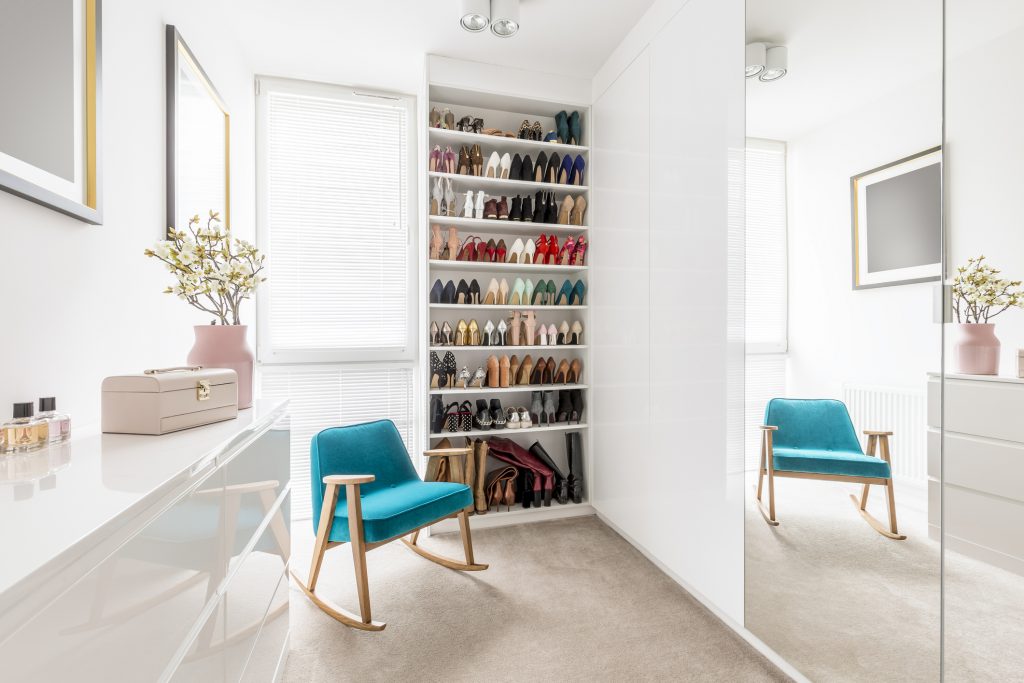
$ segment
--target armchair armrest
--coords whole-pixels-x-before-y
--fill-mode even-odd
[[[890,431],[863,430],[863,434],[870,436],[892,436],[894,432]]]
[[[458,455],[467,455],[472,451],[472,447],[463,447],[461,448],[451,448],[429,449],[424,451],[424,455],[428,457],[442,457]]]
[[[780,428],[778,426],[762,425],[759,428],[763,431],[776,431]]]
[[[323,478],[323,483],[329,486],[332,485],[338,486],[357,485],[373,482],[375,479],[375,475],[363,474],[355,474],[351,475],[328,475]]]

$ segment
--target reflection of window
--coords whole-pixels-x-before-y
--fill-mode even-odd
[[[746,467],[756,470],[760,436],[758,427],[762,422],[765,407],[769,399],[786,395],[786,352],[788,348],[787,200],[786,193],[786,143],[756,139],[747,139],[745,168],[745,274],[745,338],[746,342],[745,399],[746,406],[745,445]]]
[[[310,516],[309,448],[312,436],[324,428],[388,418],[394,420],[407,446],[414,444],[413,377],[415,309],[412,229],[414,193],[412,128],[413,98],[356,93],[351,88],[260,78],[257,102],[257,223],[259,244],[268,254],[268,283],[260,293],[258,348],[262,397],[291,399],[293,517]]]

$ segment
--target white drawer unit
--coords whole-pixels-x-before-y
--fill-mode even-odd
[[[940,376],[931,374],[928,385],[928,417],[929,535],[936,540],[940,537],[940,520],[944,527],[944,540],[946,548],[1016,573],[1024,575],[1024,536],[1019,532],[1024,526],[1024,407],[1024,380],[1018,378],[947,375],[944,394],[940,391]],[[945,434],[942,440],[939,423],[943,412]],[[945,514],[940,517],[940,503],[945,505]],[[944,411],[939,396],[945,401]]]
[[[60,680],[221,681],[274,680],[283,659],[287,638],[271,639],[278,650],[251,661],[257,638],[269,621],[287,633],[287,592],[280,589],[289,558],[289,434],[284,403],[259,404],[235,420],[164,436],[86,435],[70,443],[70,466],[58,473],[55,485],[26,497],[0,500],[0,512],[7,521],[0,530],[6,557],[19,557],[0,573],[0,678],[11,682]],[[60,525],[61,533],[46,533],[54,525]]]

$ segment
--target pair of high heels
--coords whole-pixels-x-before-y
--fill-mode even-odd
[[[460,251],[460,243],[456,227],[447,227],[447,239],[442,238],[441,230],[441,226],[432,223],[431,228],[431,238],[429,246],[429,258],[433,260],[456,260]]]
[[[430,202],[430,215],[455,217],[457,212],[456,197],[450,179],[446,178],[436,178],[431,193]]]
[[[429,169],[431,172],[456,173],[456,158],[451,146],[447,146],[442,152],[440,145],[435,145],[432,150],[429,156]]]
[[[558,403],[556,408],[553,391],[536,391],[531,394],[531,416],[535,425],[553,425],[558,423],[581,424],[583,411],[583,393],[581,389],[558,390]]]
[[[581,117],[578,111],[573,111],[570,115],[564,111],[560,111],[555,117],[556,131],[558,141],[567,144],[578,145],[582,145],[582,124]]]
[[[503,320],[496,326],[489,319],[481,331],[481,329],[474,318],[468,323],[460,319],[454,328],[446,321],[439,327],[436,322],[431,322],[430,328],[429,341],[432,346],[503,346],[507,336],[507,326]]]
[[[429,303],[436,304],[480,304],[481,300],[479,283],[474,278],[469,284],[462,278],[457,285],[450,279],[444,285],[439,278],[432,287],[429,296]]]
[[[454,386],[455,381],[456,365],[455,357],[453,353],[449,351],[444,354],[443,358],[439,357],[436,352],[431,352],[430,357],[430,369],[431,377],[430,384],[431,388],[439,389]]]
[[[586,198],[582,195],[575,197],[568,195],[563,199],[558,208],[557,223],[563,225],[583,226],[583,221],[587,206]]]
[[[482,118],[475,118],[468,116],[464,116],[456,123],[454,115],[450,108],[445,108],[440,112],[436,107],[432,107],[429,116],[429,126],[433,128],[438,128],[465,132],[482,133],[484,122]]]
[[[531,125],[528,119],[524,119],[520,127],[517,135],[518,139],[541,141],[543,138],[543,129],[539,121],[536,121]]]
[[[544,358],[540,356],[535,361],[529,353],[521,360],[516,355],[500,357],[492,356],[487,360],[490,369],[491,359],[497,360],[499,387],[540,385],[551,384],[579,384],[582,380],[582,361],[577,358],[572,360],[562,359],[557,365],[553,357]],[[508,367],[508,374],[504,373],[504,367]],[[488,380],[490,387],[490,377],[489,373]]]

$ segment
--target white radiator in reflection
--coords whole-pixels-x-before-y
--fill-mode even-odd
[[[894,477],[925,482],[927,478],[927,455],[926,448],[927,420],[925,391],[878,386],[845,385],[843,391],[843,399],[848,408],[862,444],[866,447],[866,439],[862,430],[884,430],[894,432],[891,443]]]

